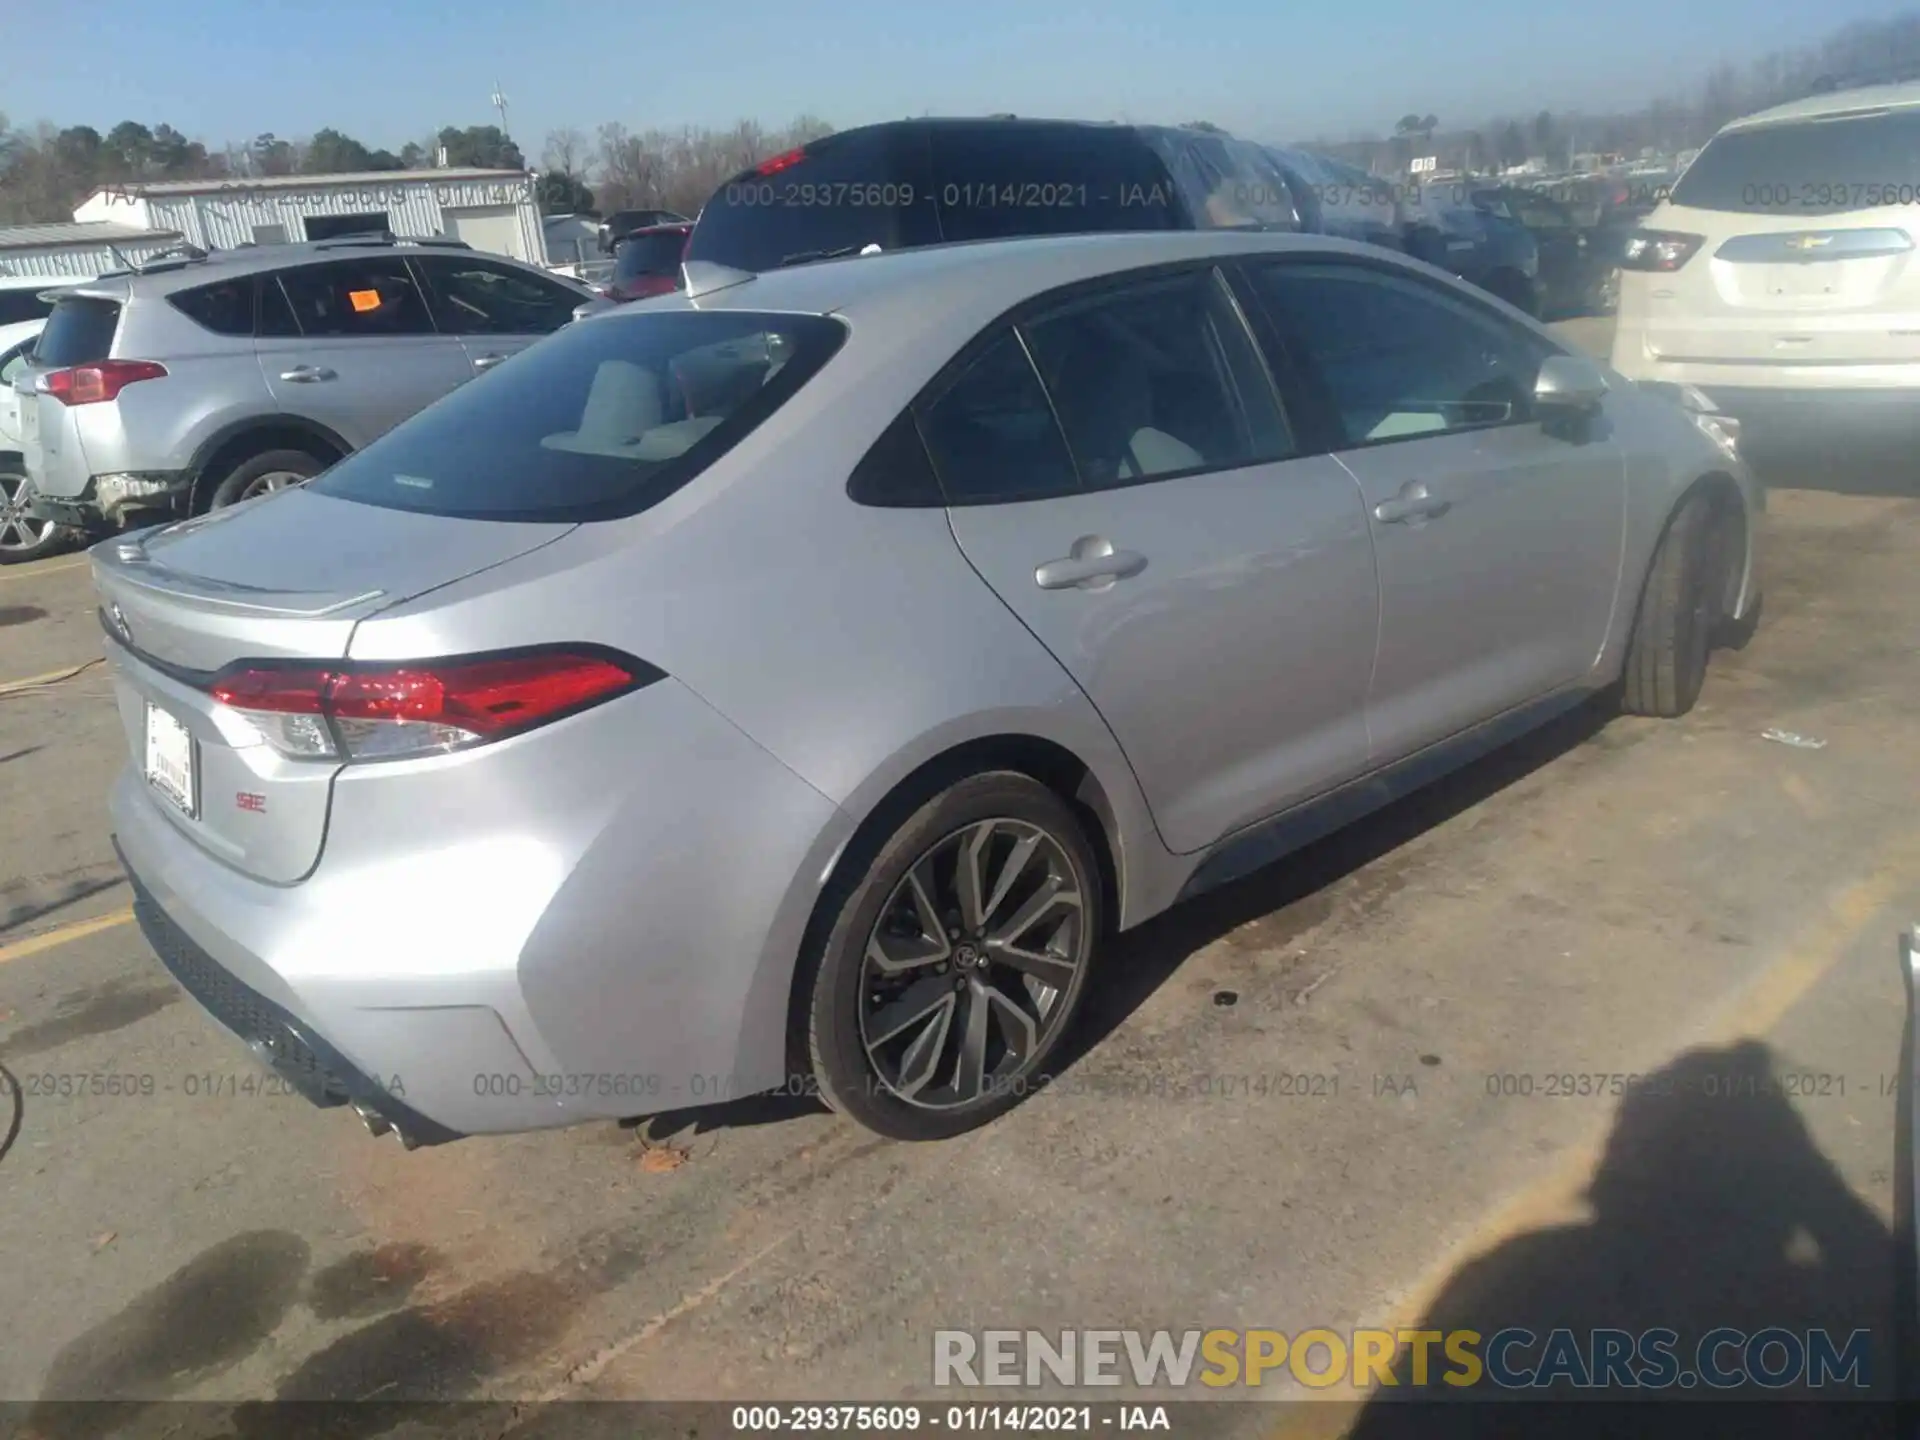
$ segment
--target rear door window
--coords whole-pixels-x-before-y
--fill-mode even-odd
[[[1774,124],[1722,133],[1708,144],[1675,184],[1670,198],[1678,205],[1727,212],[1785,215],[1814,215],[1891,205],[1911,206],[1920,200],[1920,109],[1907,109],[1811,122]]]
[[[575,309],[588,298],[569,288],[511,267],[486,261],[423,256],[413,262],[425,278],[434,320],[441,333],[461,335],[545,335],[570,322]]]
[[[1018,236],[1181,228],[1176,195],[1165,165],[1131,127],[1024,124],[1013,120],[933,126],[931,146],[941,235],[946,241],[970,241]]]
[[[435,334],[428,306],[405,259],[397,257],[371,257],[301,266],[280,272],[280,281],[304,337],[383,338]]]
[[[1035,363],[1057,412],[1085,487],[1100,488],[1186,471],[1225,468],[1287,458],[1295,451],[1256,351],[1219,279],[1209,270],[1127,285],[1080,298],[1023,325]]]
[[[940,394],[924,404],[920,412],[921,431],[949,505],[1001,503],[1066,494],[1079,489],[1073,462],[1046,393],[1018,336],[1009,328],[982,348]]]
[[[697,221],[686,257],[755,272],[839,254],[854,254],[871,243],[889,251],[939,240],[926,164],[925,127],[889,126],[843,132],[767,162],[728,181],[709,198]]]
[[[35,362],[38,366],[59,368],[87,364],[109,357],[122,306],[112,301],[89,297],[65,297],[56,304],[35,346]]]
[[[845,326],[825,316],[686,311],[628,315],[565,328],[522,353],[510,370],[475,379],[329,470],[309,487],[324,494],[401,510],[478,519],[566,522],[613,518],[642,511],[688,482],[766,420],[824,366],[844,340]]]
[[[255,284],[251,277],[227,280],[176,293],[169,297],[169,303],[204,329],[221,336],[248,337],[254,334],[255,308]]]

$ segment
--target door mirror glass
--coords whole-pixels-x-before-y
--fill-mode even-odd
[[[1600,404],[1608,388],[1604,373],[1591,360],[1571,355],[1551,355],[1542,362],[1534,385],[1533,398],[1537,410],[1562,412],[1591,410]]]

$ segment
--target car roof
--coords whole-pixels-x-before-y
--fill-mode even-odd
[[[342,259],[381,254],[446,254],[479,258],[538,269],[512,257],[429,239],[422,244],[405,237],[392,244],[375,241],[358,244],[346,236],[331,240],[294,242],[212,251],[195,258],[155,256],[142,263],[151,268],[109,271],[93,280],[53,280],[44,287],[123,297],[136,292],[168,294],[221,280],[272,272],[321,259]]]
[[[1767,109],[1731,122],[1721,133],[1813,119],[1834,119],[1856,114],[1868,115],[1888,110],[1920,108],[1920,81],[1857,86],[1850,89],[1814,94]]]
[[[799,264],[755,275],[751,279],[691,297],[685,292],[624,306],[590,318],[586,323],[616,323],[624,317],[675,309],[728,310],[840,315],[855,324],[950,325],[970,333],[1030,297],[1064,285],[1154,265],[1237,256],[1309,252],[1379,258],[1385,253],[1378,247],[1323,236],[1269,231],[1215,229],[1200,231],[1115,232],[1015,238],[919,246],[884,253]]]

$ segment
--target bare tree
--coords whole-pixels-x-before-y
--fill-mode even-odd
[[[590,146],[585,134],[576,127],[568,126],[549,132],[544,143],[541,159],[544,167],[550,171],[558,171],[570,176],[583,177],[589,162]]]

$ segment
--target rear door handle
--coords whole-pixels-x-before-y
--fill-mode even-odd
[[[474,369],[478,372],[484,372],[504,362],[509,357],[499,354],[487,354],[475,358],[472,363]]]
[[[1147,557],[1137,552],[1115,549],[1109,541],[1097,536],[1085,536],[1075,542],[1069,555],[1040,564],[1034,571],[1035,582],[1042,589],[1055,590],[1069,588],[1104,589],[1121,579],[1137,574],[1146,567]]]
[[[296,383],[314,383],[334,380],[338,377],[335,371],[327,367],[302,365],[282,372],[280,378],[284,381]]]
[[[1411,482],[1404,486],[1396,497],[1377,504],[1373,510],[1374,518],[1382,523],[1420,522],[1443,515],[1450,507],[1451,502],[1432,496],[1423,483]]]

